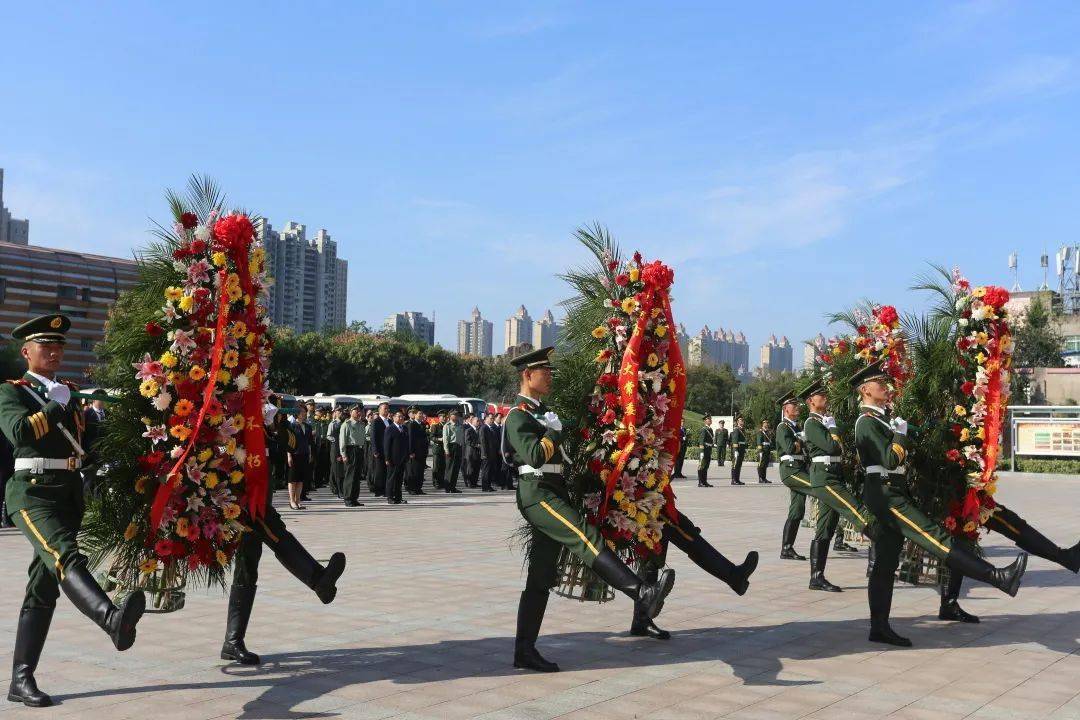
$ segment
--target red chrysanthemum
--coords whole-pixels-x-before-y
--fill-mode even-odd
[[[185,212],[180,216],[180,222],[185,229],[190,230],[196,227],[198,223],[198,219],[195,213]]]

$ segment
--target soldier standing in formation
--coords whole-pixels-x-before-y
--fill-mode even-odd
[[[757,466],[758,478],[758,482],[766,484],[771,483],[766,477],[766,472],[768,467],[771,462],[773,441],[773,434],[768,420],[763,420],[757,438],[759,450],[759,457]]]
[[[683,467],[688,445],[689,434],[684,423],[680,428],[679,435],[680,444],[674,467],[674,471],[672,475],[672,479],[682,479],[686,477],[683,473]]]
[[[542,399],[551,392],[551,357],[553,349],[549,347],[519,356],[510,363],[521,372],[520,393],[506,420],[504,443],[510,451],[518,477],[517,504],[519,510],[531,527],[531,538],[526,585],[519,602],[513,666],[547,672],[559,671],[558,665],[543,658],[535,646],[546,608],[550,591],[557,583],[557,560],[562,547],[566,547],[610,586],[630,597],[648,619],[655,619],[674,583],[674,570],[661,570],[655,582],[643,581],[605,544],[597,528],[581,517],[569,497],[561,463],[562,426],[558,416],[544,405]]]
[[[793,393],[789,393],[780,399],[782,417],[776,432],[780,479],[790,492],[788,515],[783,527],[780,558],[804,561],[808,558],[797,553],[794,544],[799,527],[805,515],[806,491],[811,485],[807,466],[808,461],[797,422],[799,414],[798,403]]]
[[[707,475],[712,455],[714,440],[713,431],[711,427],[711,417],[706,415],[703,419],[703,423],[700,436],[701,452],[699,457],[698,478],[698,487],[713,487],[707,480]]]
[[[732,485],[745,485],[740,479],[742,466],[748,444],[744,428],[744,419],[740,417],[735,420],[735,427],[732,431],[730,438],[730,442],[732,450]]]
[[[911,443],[907,435],[907,421],[890,415],[887,409],[890,401],[889,377],[883,372],[880,361],[859,371],[849,381],[860,397],[860,413],[855,426],[856,451],[865,473],[864,499],[877,520],[874,536],[875,558],[868,585],[871,622],[870,641],[910,647],[911,641],[893,631],[889,624],[894,580],[904,538],[909,539],[940,560],[951,570],[991,585],[1012,596],[1017,593],[1027,562],[1027,553],[1022,553],[1006,568],[997,568],[976,555],[965,544],[955,542],[949,533],[919,510],[908,493],[905,462]]]
[[[362,406],[356,405],[349,409],[349,418],[342,423],[339,429],[338,440],[341,461],[344,467],[344,478],[342,484],[342,496],[347,507],[357,507],[362,505],[358,500],[365,465],[366,427],[361,417]]]
[[[251,530],[242,534],[234,559],[233,580],[229,595],[226,631],[220,657],[244,665],[257,665],[261,663],[260,657],[246,648],[245,638],[257,590],[260,562],[264,544],[271,549],[282,566],[313,591],[323,604],[330,604],[336,596],[336,582],[344,571],[346,560],[344,553],[335,552],[324,567],[316,560],[286,527],[280,515],[272,505],[272,493],[267,492],[264,517],[251,522]],[[273,403],[269,403],[264,409],[264,426],[270,428],[278,409]]]
[[[726,429],[724,420],[719,420],[717,429],[714,432],[715,455],[718,467],[724,467],[725,456],[730,432]]]
[[[126,650],[136,641],[136,626],[145,609],[145,594],[137,589],[116,607],[93,578],[86,557],[80,553],[77,537],[84,513],[83,485],[79,471],[85,454],[78,440],[83,419],[71,400],[72,387],[55,376],[63,360],[65,340],[71,321],[64,315],[44,315],[15,327],[11,337],[22,342],[21,353],[29,368],[22,379],[0,385],[0,427],[13,449],[14,471],[5,488],[6,510],[35,550],[16,631],[12,678],[7,699],[33,707],[51,706],[52,698],[38,689],[34,676],[61,589],[73,605],[109,635],[117,650]]]

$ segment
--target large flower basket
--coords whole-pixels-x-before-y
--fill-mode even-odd
[[[937,585],[941,578],[941,574],[948,571],[943,566],[939,559],[911,541],[906,541],[901,552],[900,563],[897,572],[897,577],[900,581],[915,585]]]
[[[558,561],[559,581],[554,593],[565,598],[576,599],[583,602],[589,601],[603,603],[614,599],[615,594],[613,589],[599,577],[575,555],[563,547]]]

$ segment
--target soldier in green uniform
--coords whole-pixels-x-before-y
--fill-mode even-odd
[[[714,435],[711,426],[712,421],[710,416],[704,416],[700,436],[701,452],[699,457],[698,478],[698,487],[714,487],[707,480],[707,475],[712,455],[714,443]]]
[[[792,390],[780,399],[782,418],[777,428],[776,437],[781,482],[789,488],[790,494],[788,513],[782,532],[782,546],[780,558],[804,561],[808,558],[797,553],[794,544],[800,524],[805,515],[805,501],[810,484],[805,447],[802,443],[798,429],[798,402]]]
[[[250,531],[243,533],[234,558],[234,574],[228,604],[227,627],[220,657],[244,665],[258,665],[262,661],[258,655],[247,650],[245,642],[246,633],[257,589],[260,562],[264,544],[271,549],[282,566],[313,591],[323,604],[330,604],[336,596],[336,582],[343,572],[346,564],[345,554],[339,552],[333,553],[324,568],[286,527],[280,515],[272,505],[272,492],[267,492],[264,517],[252,521]],[[264,410],[264,427],[269,429],[278,410],[276,405],[268,403]]]
[[[718,420],[718,426],[714,432],[714,437],[715,455],[718,467],[724,467],[726,450],[729,436],[729,432],[725,427],[725,420]]]
[[[585,520],[570,501],[561,465],[561,420],[541,402],[550,391],[552,377],[550,359],[553,348],[548,347],[519,356],[511,362],[521,373],[520,393],[506,420],[503,441],[519,477],[516,500],[519,510],[531,527],[527,581],[519,603],[513,666],[547,672],[558,672],[558,666],[542,657],[535,646],[546,608],[550,589],[557,584],[557,561],[561,547],[566,547],[608,584],[633,599],[649,619],[656,618],[674,583],[674,572],[669,569],[660,571],[656,582],[644,582],[606,545],[598,529]]]
[[[732,464],[733,462],[731,485],[744,485],[740,478],[742,464],[745,456],[748,443],[743,418],[740,417],[735,420],[735,426],[732,431],[730,437],[730,443],[732,450]]]
[[[868,585],[868,595],[871,619],[870,641],[911,647],[911,641],[894,632],[889,625],[893,586],[903,541],[906,537],[943,562],[953,571],[994,586],[1013,597],[1017,593],[1027,562],[1027,553],[1021,553],[1011,565],[998,569],[976,555],[964,543],[955,543],[949,533],[919,510],[908,492],[905,462],[911,443],[907,435],[907,422],[900,417],[891,417],[886,409],[890,400],[889,379],[877,361],[856,373],[849,381],[859,394],[861,413],[855,424],[855,440],[859,461],[865,471],[864,500],[879,522],[875,532],[875,558]]]
[[[757,438],[759,450],[759,456],[757,468],[758,476],[758,482],[764,484],[772,484],[766,477],[766,472],[772,458],[772,454],[774,437],[768,420],[763,420]]]
[[[432,483],[434,488],[442,489],[445,481],[446,459],[444,447],[442,442],[443,430],[447,415],[446,411],[438,411],[437,416],[438,420],[429,427],[429,439],[432,458]]]
[[[71,321],[63,315],[45,315],[21,324],[11,333],[14,339],[23,341],[21,353],[29,368],[23,379],[0,384],[0,427],[14,449],[15,471],[6,486],[5,501],[14,523],[35,548],[16,635],[8,700],[34,707],[51,706],[51,697],[38,689],[34,676],[61,589],[74,605],[108,634],[117,650],[127,650],[135,641],[137,624],[145,609],[145,595],[140,591],[133,592],[117,607],[92,577],[86,557],[80,553],[77,538],[84,511],[82,480],[79,471],[85,453],[79,443],[81,415],[71,400],[72,386],[55,378],[64,355],[65,336]]]

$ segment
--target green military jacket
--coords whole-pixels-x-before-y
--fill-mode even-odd
[[[503,435],[505,446],[502,451],[510,451],[512,463],[515,467],[528,466],[539,471],[546,466],[550,466],[561,463],[561,456],[559,452],[561,441],[561,432],[548,427],[541,421],[549,409],[541,402],[519,395],[515,405],[508,414],[505,421]],[[561,469],[557,472],[543,471],[544,481],[564,482]]]
[[[77,452],[60,428],[61,423],[78,442],[82,426],[82,417],[73,400],[66,407],[46,398],[46,388],[28,372],[21,380],[0,384],[0,427],[12,445],[14,458],[36,458],[63,459],[77,457]],[[35,395],[45,402],[44,407],[35,399]]]
[[[763,430],[759,430],[757,437],[757,443],[760,449],[761,448],[763,453],[771,452],[773,440],[772,434]]]
[[[727,443],[729,432],[726,428],[722,428],[714,430],[714,443],[716,447],[723,448]]]
[[[840,460],[830,463],[814,462],[814,458],[821,458],[828,457],[841,458],[844,450],[839,434],[825,425],[821,415],[812,412],[804,424],[804,432],[807,451],[811,465],[811,472],[822,472],[831,477],[842,480],[842,465]]]
[[[903,468],[911,442],[907,436],[895,432],[890,425],[885,414],[880,408],[864,405],[860,407],[861,413],[855,424],[855,442],[859,461],[866,473],[868,479],[903,479],[905,474]]]
[[[776,431],[776,441],[778,456],[784,467],[805,471],[807,463],[804,446],[799,437],[795,423],[786,419],[781,419]]]
[[[435,422],[429,428],[429,433],[430,443],[434,454],[442,456],[445,452],[443,446],[443,429],[444,423],[440,422]]]
[[[714,431],[707,427],[703,426],[701,430],[700,439],[700,443],[703,450],[706,448],[710,448],[714,446]]]
[[[737,427],[731,431],[730,441],[733,451],[745,451],[747,446],[747,442],[745,434],[742,430]]]

